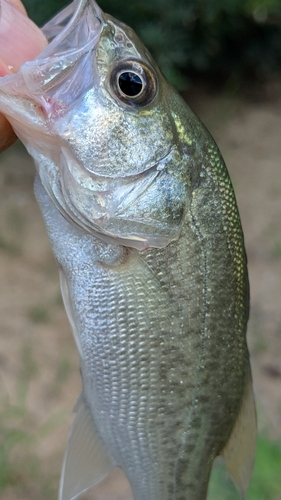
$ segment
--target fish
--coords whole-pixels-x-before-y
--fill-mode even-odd
[[[24,64],[18,73],[0,78],[0,111],[5,114],[35,162],[37,173],[35,192],[59,268],[63,300],[80,357],[83,390],[74,408],[76,414],[69,437],[61,474],[59,500],[73,500],[96,485],[98,498],[108,498],[101,485],[112,484],[111,499],[158,500],[206,500],[210,474],[215,457],[221,456],[240,494],[244,495],[250,478],[255,454],[256,418],[246,333],[249,310],[249,290],[243,234],[234,192],[226,167],[217,146],[205,127],[165,78],[149,53],[132,29],[102,11],[94,0],[79,0],[69,5],[42,29],[50,43],[37,58]]]

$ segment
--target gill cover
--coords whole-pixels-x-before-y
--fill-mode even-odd
[[[64,217],[77,226],[106,241],[128,245],[141,250],[150,247],[163,247],[178,238],[187,207],[188,189],[177,169],[180,159],[175,143],[175,128],[170,117],[169,106],[162,97],[168,85],[148,53],[132,30],[102,12],[94,0],[81,0],[71,4],[42,29],[50,43],[35,60],[25,63],[17,74],[0,78],[0,111],[5,114],[36,163],[38,172],[45,189]]]

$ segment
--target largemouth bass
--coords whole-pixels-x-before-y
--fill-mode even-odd
[[[135,500],[205,500],[211,468],[216,456],[222,455],[229,471],[241,494],[245,493],[254,460],[256,428],[248,350],[245,339],[249,300],[247,270],[242,230],[232,185],[218,148],[203,125],[162,75],[149,53],[132,30],[103,12],[93,0],[81,0],[70,5],[43,28],[50,43],[36,60],[24,64],[18,74],[0,79],[0,109],[8,118],[35,161],[38,173],[35,190],[60,271],[63,298],[81,360],[83,391],[76,405],[77,414],[70,435],[62,471],[59,500],[70,500],[107,477],[113,477],[117,466],[123,470]],[[117,489],[111,498],[122,498]]]

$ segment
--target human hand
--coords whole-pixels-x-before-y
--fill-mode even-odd
[[[24,62],[34,59],[47,45],[47,41],[40,29],[28,18],[24,7],[20,0],[0,0],[0,77],[9,74],[16,73]],[[16,136],[11,126],[4,116],[0,113],[0,151],[4,151],[16,140]]]

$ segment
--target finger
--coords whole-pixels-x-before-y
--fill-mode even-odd
[[[10,124],[4,116],[0,114],[0,153],[6,149],[15,142],[17,138]],[[22,14],[27,15],[24,7],[22,3],[18,0],[9,0],[11,4],[13,4]],[[10,71],[8,67],[4,62],[0,60],[0,76],[4,75]]]
[[[10,3],[24,14],[27,15],[26,9],[25,8],[21,2],[20,0],[8,0],[9,2]]]
[[[24,7],[19,0],[0,0],[0,77],[17,71],[25,61],[33,59],[44,49],[47,44],[45,37],[37,26],[28,18]],[[16,136],[11,126],[4,116],[0,114],[0,151],[4,151],[16,140]]]
[[[13,73],[17,72],[22,64],[27,61],[33,59],[44,49],[47,44],[46,38],[38,27],[20,10],[6,0],[1,0],[0,5],[1,9],[0,14],[0,56],[2,64],[2,75],[5,70]],[[21,6],[18,0],[12,0],[17,2],[17,6]]]
[[[17,138],[10,124],[4,116],[0,114],[0,152],[4,151],[6,149],[15,142]]]

